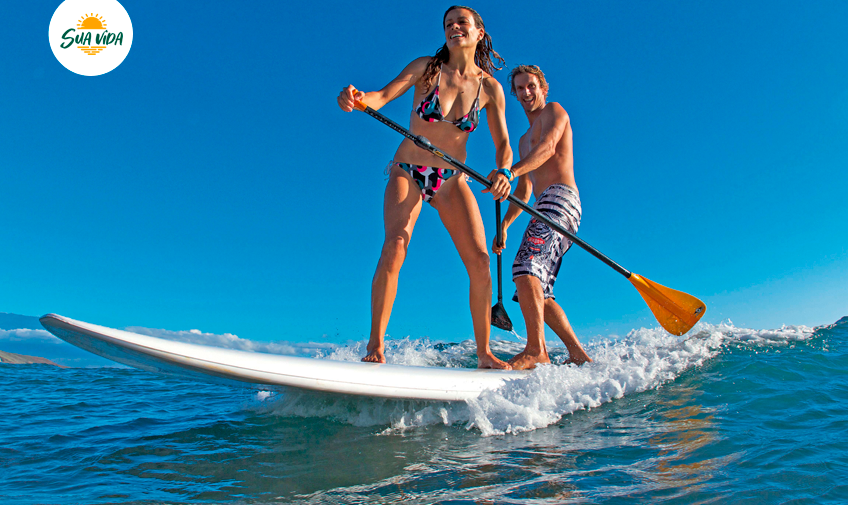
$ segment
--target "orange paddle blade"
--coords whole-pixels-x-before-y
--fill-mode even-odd
[[[662,327],[674,335],[682,335],[688,332],[700,319],[706,311],[706,305],[700,300],[686,293],[668,288],[633,273],[629,279],[648,305],[654,315]]]

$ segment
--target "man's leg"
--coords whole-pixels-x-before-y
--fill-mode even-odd
[[[545,300],[544,305],[544,321],[559,337],[565,345],[569,353],[569,360],[565,363],[574,363],[578,365],[592,361],[586,353],[579,341],[569,322],[563,309],[556,303],[554,299],[550,298]]]
[[[509,361],[514,369],[532,369],[539,363],[550,363],[546,349],[544,333],[545,303],[543,288],[539,279],[531,275],[524,275],[514,279],[518,293],[518,298],[527,329],[527,343],[525,349]]]

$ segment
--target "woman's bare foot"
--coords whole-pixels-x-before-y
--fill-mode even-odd
[[[377,348],[373,350],[368,349],[368,354],[362,358],[361,362],[382,363],[387,363],[382,348]]]
[[[379,363],[387,363],[384,354],[384,341],[382,337],[375,337],[372,333],[366,346],[367,355],[361,359],[362,362]]]
[[[564,365],[574,364],[578,366],[588,362],[593,362],[593,360],[587,356],[583,357],[585,358],[578,357],[570,358],[563,362]]]
[[[538,364],[549,364],[550,360],[547,353],[529,353],[525,350],[520,353],[509,360],[509,362],[514,370],[526,370],[533,369]]]
[[[512,368],[509,364],[497,358],[493,354],[489,353],[481,357],[478,354],[478,368],[490,369],[494,369],[511,370]]]

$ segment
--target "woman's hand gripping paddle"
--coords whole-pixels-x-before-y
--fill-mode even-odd
[[[491,324],[496,327],[508,331],[512,331],[513,325],[507,314],[502,302],[502,258],[501,253],[497,253],[497,274],[498,290],[497,303],[492,307],[491,320]],[[496,239],[498,244],[502,244],[501,213],[500,200],[495,200],[496,220]]]
[[[706,311],[706,306],[702,301],[691,295],[665,287],[627,270],[578,237],[512,195],[506,198],[513,204],[571,240],[575,244],[582,248],[627,278],[637,290],[649,307],[660,325],[670,333],[680,335],[687,333],[700,319]],[[444,160],[487,188],[491,186],[491,182],[463,163],[454,159],[433,145],[423,136],[414,135],[408,130],[360,101],[355,100],[355,109],[366,113],[388,126],[412,141],[419,147]]]

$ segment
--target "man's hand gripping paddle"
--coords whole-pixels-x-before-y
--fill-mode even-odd
[[[512,203],[558,232],[627,278],[641,295],[662,327],[674,335],[682,335],[688,332],[700,319],[705,314],[706,306],[702,301],[689,294],[668,288],[627,270],[573,234],[512,195],[506,198]],[[355,100],[355,109],[363,111],[396,131],[415,143],[419,147],[442,159],[486,187],[491,187],[492,183],[463,163],[454,159],[433,145],[423,136],[414,135],[410,131],[358,100]],[[499,302],[493,308],[493,315],[498,306],[502,306],[499,292]]]

